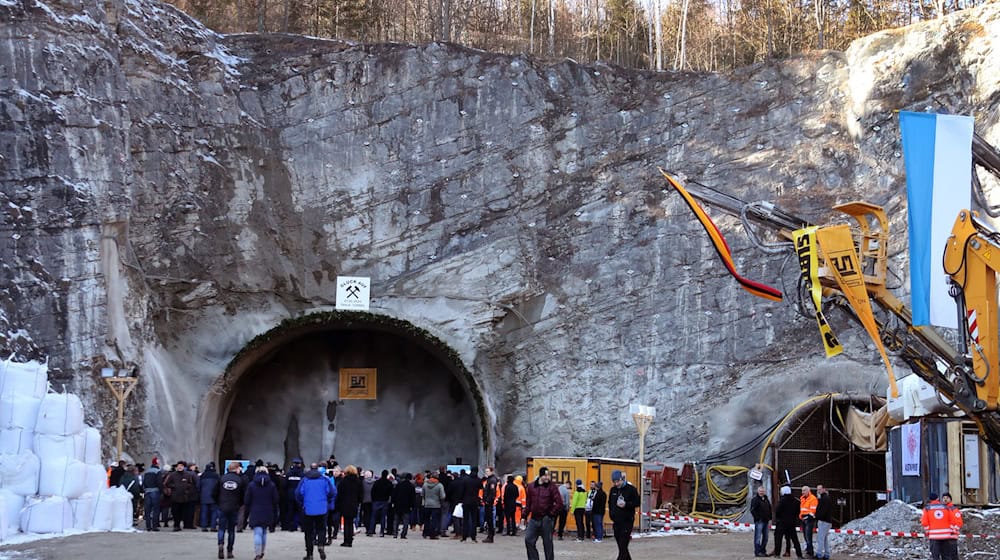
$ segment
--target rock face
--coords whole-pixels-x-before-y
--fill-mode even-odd
[[[743,444],[805,397],[822,391],[884,392],[885,375],[872,345],[841,316],[831,318],[848,352],[823,361],[814,322],[794,309],[794,268],[783,255],[763,255],[745,239],[737,220],[717,219],[745,276],[792,289],[791,303],[773,304],[744,293],[725,272],[686,206],[658,177],[656,165],[748,200],[771,200],[816,222],[828,221],[830,205],[862,198],[885,206],[893,219],[893,266],[905,288],[905,191],[895,110],[937,109],[977,116],[977,132],[998,143],[1000,4],[860,40],[846,52],[821,52],[723,75],[642,72],[487,53],[448,45],[359,45],[281,35],[217,36],[169,6],[141,0],[103,2],[0,0],[0,355],[49,358],[51,376],[83,396],[93,418],[113,434],[113,401],[98,380],[101,367],[132,368],[142,379],[128,414],[127,453],[205,460],[225,452],[268,453],[277,461],[296,451],[360,462],[406,464],[407,457],[373,454],[350,438],[371,438],[404,455],[417,444],[464,433],[456,449],[429,447],[412,468],[453,460],[456,454],[513,470],[529,455],[635,456],[638,446],[628,404],[654,404],[659,414],[647,438],[648,459],[692,459]],[[339,367],[363,367],[386,357],[386,381],[410,374],[410,382],[379,386],[398,400],[345,403],[329,391]],[[331,314],[338,276],[368,276],[373,281],[371,315]],[[323,354],[304,340],[325,332],[364,340],[361,352],[342,345],[302,373],[270,365],[283,354]],[[249,422],[272,432],[266,449],[236,449]],[[339,438],[314,433],[339,422],[369,429]],[[312,388],[292,397],[282,392],[295,381]],[[292,324],[318,317],[305,332]],[[423,390],[432,406],[414,405]]]

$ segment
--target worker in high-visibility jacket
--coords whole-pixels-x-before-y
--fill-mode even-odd
[[[952,538],[946,541],[947,548],[945,557],[954,560],[958,560],[958,540],[963,524],[963,520],[961,512],[958,507],[953,505],[951,494],[946,492],[942,494],[941,500],[948,508],[951,514],[952,532]]]
[[[802,522],[802,528],[805,544],[805,554],[809,557],[814,556],[813,539],[813,534],[816,527],[816,511],[818,504],[818,498],[812,494],[809,486],[803,486],[801,490],[800,503],[800,512],[799,517]]]
[[[936,493],[930,493],[923,511],[921,522],[925,535],[929,541],[931,560],[949,560],[950,556],[950,540],[956,540],[956,554],[957,552],[957,532],[954,526],[955,518],[950,506],[939,501]]]

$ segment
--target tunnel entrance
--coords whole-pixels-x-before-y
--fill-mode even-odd
[[[431,334],[407,322],[375,314],[356,312],[326,312],[289,320],[251,341],[234,359],[206,403],[206,411],[216,404],[216,447],[220,460],[240,457],[252,461],[259,459],[287,466],[297,456],[309,463],[335,455],[341,464],[351,463],[375,469],[398,467],[403,471],[423,470],[460,459],[475,465],[490,447],[482,396],[473,378],[456,353]],[[340,394],[342,369],[373,368],[375,399],[363,400],[346,399]]]

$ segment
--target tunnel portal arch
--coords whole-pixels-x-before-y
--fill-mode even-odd
[[[447,413],[446,408],[453,405],[460,408],[456,423],[439,427],[438,437],[447,441],[453,429],[464,430],[466,441],[473,438],[476,457],[462,456],[466,463],[488,461],[495,448],[490,413],[478,382],[453,349],[434,335],[408,321],[374,313],[351,311],[323,311],[288,319],[251,340],[233,358],[202,401],[199,413],[201,432],[212,455],[222,460],[234,458],[228,453],[239,452],[233,441],[248,438],[239,434],[252,432],[255,439],[259,439],[261,428],[286,433],[283,448],[273,454],[285,461],[304,451],[306,462],[322,457],[312,457],[317,437],[331,438],[329,432],[319,436],[315,431],[317,424],[329,421],[329,431],[335,432],[329,451],[338,451],[338,459],[352,460],[346,449],[338,449],[333,414],[360,416],[366,414],[366,432],[348,437],[381,439],[386,434],[376,433],[380,420],[401,430],[411,430],[402,444],[420,445],[421,429],[434,429],[413,418],[417,406],[434,414]],[[294,383],[325,385],[324,379],[305,379],[301,370],[270,375],[270,367],[277,361],[302,358],[306,354],[338,346],[367,346],[371,348],[350,351],[352,355],[383,361],[387,356],[387,347],[397,348],[409,358],[431,364],[431,370],[447,373],[444,377],[426,380],[428,389],[420,389],[421,397],[402,396],[409,399],[408,410],[400,410],[400,390],[391,395],[393,378],[397,386],[418,381],[420,374],[410,376],[411,371],[386,371],[378,373],[377,401],[340,401],[338,388],[313,389],[313,393],[331,389],[336,396],[322,410],[313,406],[303,418],[293,415],[291,423],[269,416],[266,411],[280,405],[283,395],[270,393],[279,377],[286,380],[290,391]],[[328,377],[339,367],[367,367],[370,362],[345,363],[341,354],[329,364]],[[300,431],[309,431],[309,443],[302,451],[297,445]],[[471,427],[464,422],[463,407],[468,407]],[[452,461],[457,454],[440,456],[439,461]],[[264,391],[273,398],[263,399],[256,391]],[[378,408],[388,400],[393,402],[385,410]],[[259,457],[242,453],[245,459],[253,460]],[[272,443],[277,435],[269,433]],[[386,383],[391,386],[383,393]]]

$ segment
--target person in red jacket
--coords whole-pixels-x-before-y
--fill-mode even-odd
[[[556,517],[564,507],[557,485],[551,482],[547,467],[540,467],[538,478],[526,487],[526,498],[525,513],[529,518],[524,536],[528,560],[538,560],[537,539],[541,536],[546,560],[554,560],[554,552],[552,536]]]
[[[951,514],[952,534],[952,538],[945,541],[945,545],[947,549],[944,556],[946,560],[958,560],[958,540],[963,524],[963,520],[961,512],[957,507],[953,505],[950,493],[944,492],[941,497],[941,501],[948,509]]]
[[[936,493],[930,493],[922,515],[921,523],[925,534],[929,541],[931,560],[948,560],[948,553],[949,547],[947,541],[954,537],[953,522],[953,515],[948,506],[940,502]]]

